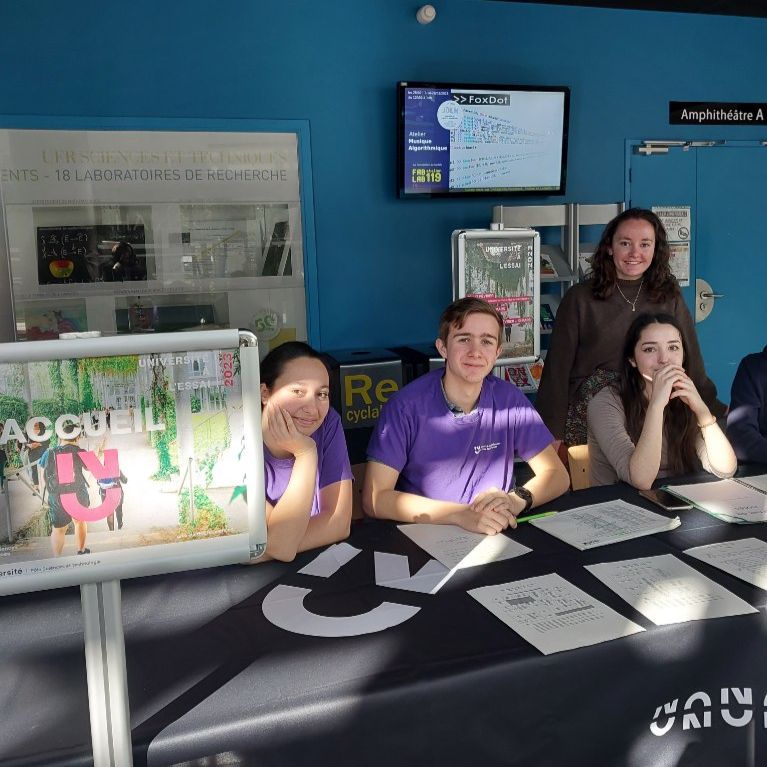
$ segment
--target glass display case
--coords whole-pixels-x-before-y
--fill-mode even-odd
[[[253,330],[264,343],[262,349],[285,340],[307,338],[307,326],[297,133],[6,130],[0,132],[0,187],[5,237],[0,245],[9,268],[15,337],[19,340],[53,338],[65,331],[99,330],[104,334],[147,333],[209,327],[236,327]]]

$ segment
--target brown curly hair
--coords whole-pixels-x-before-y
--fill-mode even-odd
[[[646,294],[651,302],[658,303],[665,301],[680,293],[678,284],[670,269],[670,251],[665,230],[658,216],[649,210],[640,208],[630,208],[616,216],[606,225],[596,250],[591,260],[590,276],[592,281],[592,291],[595,298],[604,300],[612,294],[616,283],[616,270],[613,258],[610,252],[615,234],[622,223],[631,220],[644,220],[653,226],[655,238],[655,248],[652,261],[643,277]]]

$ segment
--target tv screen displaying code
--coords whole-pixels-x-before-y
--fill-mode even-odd
[[[400,196],[443,196],[480,193],[556,194],[564,192],[565,178],[569,89],[565,87],[483,86],[399,83],[400,122],[399,126]]]

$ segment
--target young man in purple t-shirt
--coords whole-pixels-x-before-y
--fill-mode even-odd
[[[413,381],[390,399],[383,409],[368,447],[368,462],[363,495],[363,507],[368,515],[402,521],[456,524],[470,531],[494,534],[516,524],[517,515],[561,495],[569,486],[568,474],[552,446],[553,437],[525,396],[513,385],[490,374],[500,352],[503,320],[493,307],[477,298],[463,298],[452,303],[442,314],[437,349],[446,362],[444,370],[433,371]],[[527,461],[535,476],[522,487],[514,487],[513,470],[515,456]]]

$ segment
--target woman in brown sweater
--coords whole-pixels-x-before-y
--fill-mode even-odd
[[[620,214],[607,224],[592,260],[589,280],[570,288],[563,298],[558,310],[535,407],[555,437],[569,445],[586,443],[586,408],[591,397],[602,388],[616,379],[621,366],[622,349],[627,330],[638,312],[666,313],[674,317],[684,334],[689,354],[688,367],[690,376],[705,403],[717,418],[726,413],[726,406],[717,400],[715,386],[707,377],[692,319],[669,266],[670,253],[664,228],[657,216],[649,210],[631,208]]]

